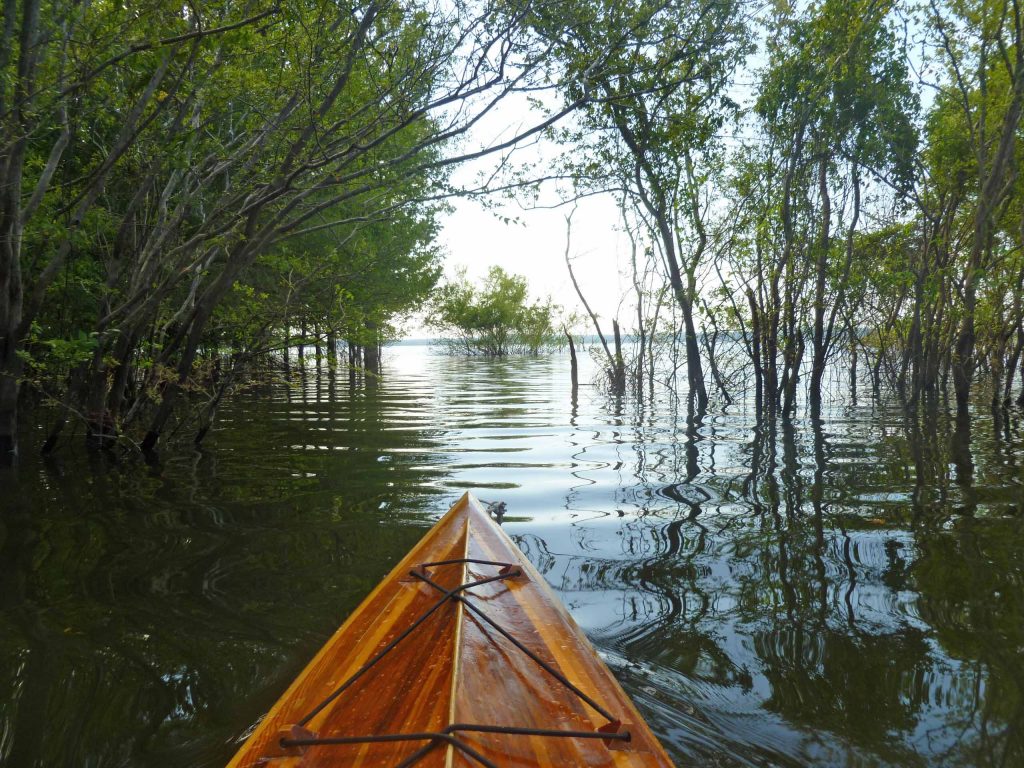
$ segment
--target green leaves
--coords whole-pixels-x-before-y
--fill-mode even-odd
[[[770,61],[763,73],[756,108],[766,134],[788,143],[796,134],[804,134],[808,161],[814,152],[840,156],[880,173],[890,173],[902,186],[912,184],[916,134],[912,120],[918,109],[917,97],[910,86],[906,58],[885,15],[885,9],[871,2],[826,0],[796,18],[786,18],[769,40]]]
[[[428,322],[443,332],[456,334],[457,340],[454,345],[457,351],[490,356],[502,356],[519,353],[536,354],[554,339],[555,308],[550,301],[530,303],[527,283],[524,277],[507,273],[500,267],[492,266],[482,287],[473,286],[466,278],[465,270],[461,270],[455,281],[447,283],[438,290],[432,303]]]

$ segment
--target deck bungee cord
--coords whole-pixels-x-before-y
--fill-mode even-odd
[[[673,763],[636,708],[543,577],[476,498],[465,493],[354,610],[246,738],[228,768],[484,768],[552,766],[599,768],[671,768]]]
[[[278,742],[282,749],[300,754],[309,747],[320,746],[419,741],[431,742],[400,762],[395,768],[411,767],[438,745],[446,743],[459,750],[486,768],[498,768],[495,764],[453,734],[461,732],[471,732],[561,738],[601,739],[607,742],[627,742],[631,740],[630,732],[622,728],[621,721],[491,618],[463,594],[472,588],[495,582],[526,577],[523,571],[517,564],[471,558],[457,558],[423,563],[408,571],[408,576],[423,582],[443,595],[404,630],[299,720]],[[443,731],[321,737],[304,727],[446,604],[457,602],[462,604],[543,669],[557,681],[606,719],[608,723],[594,731],[548,729],[525,726],[506,726],[464,723],[449,724]],[[469,581],[447,590],[431,578],[429,569],[452,565],[484,565],[501,568],[496,575]]]

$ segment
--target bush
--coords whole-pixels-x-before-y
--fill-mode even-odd
[[[473,355],[502,356],[513,354],[536,354],[543,348],[555,342],[554,323],[556,308],[550,301],[528,303],[528,285],[524,277],[507,273],[501,267],[493,266],[481,287],[474,286],[467,279],[463,269],[454,281],[443,285],[438,291],[431,305],[428,323],[448,336],[454,350]]]

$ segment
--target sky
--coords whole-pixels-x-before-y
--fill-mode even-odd
[[[579,284],[593,310],[604,320],[614,317],[621,299],[631,285],[629,276],[620,273],[629,264],[629,239],[619,229],[619,211],[615,199],[606,194],[573,202],[568,194],[546,185],[539,193],[540,207],[530,207],[494,194],[486,202],[472,197],[451,199],[452,211],[442,217],[442,227],[438,242],[445,254],[445,277],[450,279],[463,267],[472,282],[480,282],[494,264],[527,279],[533,299],[551,299],[569,314],[585,312],[574,291],[565,262],[566,244],[566,218],[574,209],[570,253]],[[462,150],[485,147],[506,140],[545,118],[522,97],[518,95],[502,100],[495,109],[475,126]],[[551,168],[562,148],[542,138],[518,147],[511,156],[512,165],[529,164],[543,171]],[[489,177],[503,160],[497,153],[456,167],[450,180],[454,187],[477,188],[480,177]]]
[[[492,265],[526,277],[533,297],[539,299],[550,297],[568,313],[582,312],[565,263],[567,230],[566,217],[573,209],[572,204],[557,208],[526,210],[514,203],[506,203],[496,210],[487,210],[478,200],[460,199],[455,202],[454,211],[445,218],[439,241],[446,251],[446,277],[452,277],[461,266],[473,282],[481,280]],[[622,274],[629,264],[629,244],[625,234],[618,229],[619,212],[613,198],[604,195],[580,201],[574,214],[569,252],[580,287],[594,311],[603,319],[614,317],[625,293],[632,288],[627,274]],[[518,219],[520,223],[506,223],[500,218]]]
[[[492,200],[489,208],[473,198],[454,199],[452,212],[442,217],[443,226],[438,241],[446,254],[445,275],[449,279],[463,266],[472,282],[481,280],[492,265],[526,277],[534,299],[550,298],[568,313],[585,317],[585,311],[574,290],[565,264],[566,244],[566,216],[575,208],[569,253],[580,288],[606,331],[610,329],[612,318],[618,317],[624,329],[630,328],[634,310],[629,237],[622,231],[619,207],[613,195],[601,195],[573,201],[549,187],[540,194],[544,208],[527,209],[514,202]],[[489,115],[477,124],[466,141],[479,148],[506,140],[541,119],[521,97],[504,98]],[[542,169],[548,168],[562,148],[542,139],[516,151],[513,158]],[[481,175],[487,176],[499,161],[498,157],[486,157],[455,169],[451,183],[472,189]],[[750,102],[749,63],[738,75],[731,94],[739,103]],[[431,336],[431,330],[414,321],[410,332],[418,336]],[[593,332],[588,320],[575,326],[580,332]],[[509,224],[502,217],[519,221]]]
[[[541,197],[547,207],[565,201],[564,206],[528,209],[510,200],[487,208],[478,200],[467,198],[452,200],[452,212],[443,216],[439,243],[446,255],[445,274],[449,279],[463,266],[474,283],[482,279],[493,264],[527,278],[534,299],[551,298],[568,312],[582,316],[584,311],[572,286],[565,263],[566,241],[566,218],[575,203],[549,188]],[[630,327],[633,310],[631,277],[629,271],[630,243],[622,228],[617,202],[610,194],[582,199],[576,204],[569,252],[581,289],[606,330],[611,318],[618,316],[624,328]],[[538,119],[524,101],[513,98],[499,103],[493,113],[477,125],[467,140],[480,147],[504,140]],[[755,52],[738,71],[729,94],[740,105],[749,107],[755,99],[756,70],[765,63]],[[473,188],[480,173],[486,175],[499,159],[486,157],[456,169],[451,182]],[[545,168],[544,159],[556,156],[558,148],[542,140],[516,152],[521,159]],[[744,129],[735,127],[736,136],[725,138],[729,149],[734,149]],[[419,337],[432,334],[415,320],[410,331]],[[915,69],[920,69],[919,53],[912,51]],[[589,324],[576,326],[584,332],[591,332]],[[518,220],[509,224],[503,218]],[[766,3],[757,14],[770,6]]]

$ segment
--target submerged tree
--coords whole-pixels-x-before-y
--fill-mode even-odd
[[[31,390],[85,423],[100,441],[127,433],[151,449],[182,414],[190,392],[222,389],[222,375],[292,343],[320,345],[340,336],[375,350],[392,320],[427,295],[438,273],[432,240],[439,203],[455,193],[448,171],[458,163],[494,152],[505,164],[521,141],[549,132],[567,147],[558,174],[570,176],[574,195],[613,191],[636,235],[634,290],[675,300],[691,398],[702,409],[709,400],[706,369],[726,400],[730,380],[715,364],[719,338],[742,337],[761,402],[791,415],[806,371],[810,406],[820,409],[826,367],[841,348],[869,353],[873,378],[887,377],[911,405],[949,380],[963,409],[979,369],[993,375],[993,402],[1007,402],[1016,370],[1024,374],[1019,146],[1024,83],[1021,11],[1013,0],[934,1],[923,8],[919,29],[930,41],[937,96],[922,127],[892,4],[864,0],[775,6],[767,25],[765,63],[752,112],[735,124],[754,136],[730,156],[722,138],[738,109],[730,83],[748,50],[746,6],[739,1],[535,3],[531,0],[330,4],[317,2],[78,3],[73,0],[26,0],[2,4],[0,63],[0,456],[15,450],[19,396]],[[474,146],[466,137],[510,95],[541,105],[526,123],[497,143]],[[650,360],[653,326],[640,311],[636,329]],[[892,268],[882,272],[863,262],[881,252]]]
[[[466,277],[464,269],[455,280],[441,286],[432,302],[428,323],[442,332],[448,334],[454,350],[466,354],[499,357],[515,354],[538,354],[541,349],[553,343],[556,337],[555,308],[550,301],[530,301],[527,281],[523,276],[509,274],[495,265],[490,269],[482,287],[474,286]]]
[[[420,236],[381,239],[386,224],[431,218],[430,205],[458,191],[448,184],[448,169],[463,160],[506,151],[596,98],[588,76],[551,56],[552,43],[527,20],[535,6],[529,1],[478,0],[450,5],[421,2],[292,3],[79,3],[72,0],[28,0],[3,4],[0,70],[0,454],[10,456],[16,444],[18,402],[24,383],[89,424],[90,434],[103,438],[126,431],[141,437],[141,447],[153,449],[204,372],[204,357],[233,344],[255,352],[311,327],[372,337],[396,305],[421,294],[431,270],[400,264],[425,253]],[[535,94],[577,81],[577,96],[496,143],[478,148],[461,139],[509,94]],[[626,25],[613,48],[641,45],[645,30]],[[301,243],[318,232],[334,244],[319,250],[304,250]],[[565,16],[561,33],[574,37],[587,20]],[[370,253],[395,264],[368,263],[367,249],[353,248],[376,231]],[[259,318],[259,303],[281,303]]]
[[[809,325],[811,350],[809,395],[812,407],[820,407],[823,375],[833,347],[838,321],[847,314],[856,232],[861,223],[864,176],[885,177],[900,191],[911,184],[916,136],[911,122],[916,102],[909,86],[907,69],[883,9],[872,3],[825,2],[809,8],[804,18],[781,18],[769,47],[771,57],[763,75],[756,111],[767,145],[759,160],[746,164],[741,188],[752,193],[750,219],[775,218],[777,225],[752,228],[756,261],[750,267],[751,311],[757,315],[762,359],[753,361],[764,381],[768,400],[790,413],[795,406],[797,385],[806,345],[805,330]],[[781,362],[781,378],[775,373]]]
[[[582,36],[556,40],[553,54],[565,59],[572,68],[584,70],[601,96],[578,114],[577,127],[567,128],[558,138],[573,148],[565,157],[566,171],[572,175],[578,191],[622,190],[652,237],[663,273],[680,310],[683,323],[689,393],[701,410],[709,401],[702,367],[696,315],[699,304],[697,270],[706,260],[708,203],[702,191],[714,161],[717,131],[736,107],[727,96],[728,83],[745,52],[739,2],[642,3],[605,13],[599,4],[574,7],[571,12],[585,14],[591,22]],[[648,28],[653,44],[626,48],[614,55],[609,55],[624,23]],[[575,98],[575,83],[566,84],[566,99]],[[544,34],[552,17],[542,16],[538,24]]]
[[[1000,261],[1006,253],[1021,248],[1019,220],[1005,220],[1017,191],[1019,131],[1024,100],[1024,12],[1015,0],[978,0],[966,3],[932,4],[929,23],[937,40],[949,81],[937,104],[935,126],[953,130],[952,136],[941,130],[933,136],[949,150],[951,138],[956,146],[955,164],[964,174],[951,176],[936,168],[936,177],[952,181],[961,190],[948,190],[962,206],[958,217],[964,219],[966,234],[959,291],[962,304],[950,361],[957,407],[965,411],[978,361],[976,354],[979,314],[984,312],[984,295],[994,288],[996,297],[1005,296],[1006,283],[1000,292]],[[1003,233],[1017,241],[1011,249],[999,240]],[[1005,350],[999,356],[999,379]],[[1011,272],[1008,276],[1011,286],[1016,276]]]

